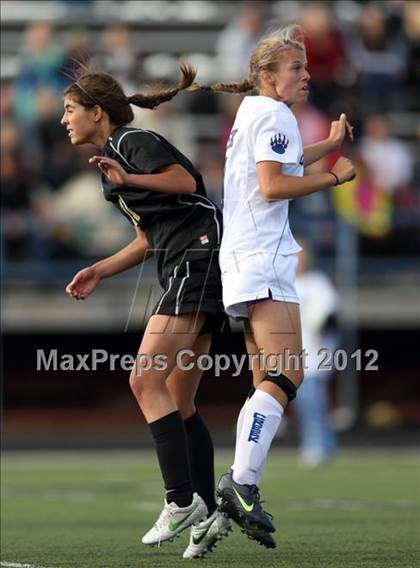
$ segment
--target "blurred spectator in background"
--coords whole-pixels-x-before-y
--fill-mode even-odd
[[[89,38],[89,34],[87,30],[79,27],[70,28],[66,37],[67,41],[67,49],[59,72],[63,75],[67,83],[72,81],[72,72],[78,67],[79,62],[88,63],[90,59]]]
[[[247,76],[249,71],[248,64],[251,54],[262,34],[263,30],[263,20],[261,10],[261,3],[253,2],[243,2],[238,5],[239,13],[237,17],[223,29],[218,38],[216,46],[216,56],[218,60],[219,81],[232,82],[242,79]]]
[[[33,143],[37,145],[32,155],[38,155],[39,174],[44,184],[47,184],[50,189],[55,190],[59,190],[64,183],[71,177],[76,174],[80,167],[77,158],[77,153],[74,148],[68,144],[68,135],[64,128],[59,124],[58,116],[62,109],[62,101],[51,89],[41,88],[37,92],[37,102],[39,117],[33,129],[34,133]]]
[[[57,188],[66,178],[66,172],[61,173],[60,168],[63,164],[60,158],[56,168],[51,167],[54,163],[54,156],[60,155],[60,144],[64,135],[57,124],[60,108],[62,90],[70,80],[63,72],[63,66],[68,56],[66,50],[54,41],[53,29],[49,23],[39,22],[28,25],[24,33],[24,42],[21,55],[19,72],[13,83],[13,111],[17,121],[24,129],[25,135],[20,138],[21,153],[31,158],[32,173],[36,172],[37,180],[32,177],[30,181],[33,192],[36,181],[43,181]],[[48,129],[49,135],[45,136]]]
[[[399,108],[400,102],[400,90],[402,83],[403,74],[407,66],[407,47],[402,36],[397,33],[392,33],[387,28],[387,23],[381,9],[376,5],[368,4],[363,6],[359,21],[358,32],[348,37],[347,46],[347,54],[352,65],[358,75],[357,86],[361,104],[368,110],[384,110],[390,108]]]
[[[322,369],[320,363],[326,358],[323,349],[333,353],[337,346],[338,339],[334,314],[337,310],[338,299],[336,292],[331,282],[326,274],[311,267],[311,257],[307,243],[303,243],[299,240],[304,250],[300,252],[296,282],[296,287],[300,300],[300,306],[303,346],[305,354],[305,378],[299,389],[294,408],[297,414],[299,436],[300,460],[303,466],[311,468],[319,466],[331,457],[336,447],[335,433],[330,423],[329,414],[329,381],[334,371]]]
[[[238,15],[220,32],[215,45],[215,55],[217,74],[215,78],[216,82],[233,82],[240,80],[249,75],[249,59],[264,30],[264,26],[262,10],[264,2],[238,2]],[[195,114],[214,114],[223,109],[223,98],[215,97],[214,93],[202,91],[195,93],[188,103],[188,110]],[[230,130],[236,111],[232,115],[232,122],[228,125]],[[237,106],[239,106],[242,99],[240,99]],[[224,147],[222,153],[224,157]]]
[[[413,195],[416,201],[417,205],[417,210],[420,210],[420,122],[419,122],[416,129],[415,150],[414,154],[415,158],[414,163],[413,178],[412,187],[413,191]]]
[[[130,92],[135,90],[142,80],[136,54],[136,50],[133,46],[131,33],[129,29],[121,25],[118,25],[104,29],[101,35],[101,40],[103,51],[94,58],[94,65],[105,72],[111,74],[123,85],[124,89]]]
[[[1,139],[1,166],[0,171],[2,212],[1,227],[2,233],[3,257],[6,261],[19,259],[23,260],[44,258],[47,254],[47,237],[48,231],[41,219],[34,214],[31,194],[37,179],[33,177],[30,164],[23,154],[19,130],[16,124],[10,120],[2,120]]]
[[[356,226],[361,233],[369,237],[380,238],[388,237],[395,228],[395,221],[401,209],[414,211],[416,207],[416,197],[411,188],[414,174],[414,160],[409,146],[403,141],[391,136],[388,119],[385,115],[371,115],[366,118],[363,127],[363,136],[356,145],[356,154],[355,161],[357,174],[356,178],[347,184],[343,191],[332,191],[332,196],[337,212],[345,219]],[[394,232],[394,241],[396,236]]]
[[[65,51],[53,41],[53,30],[50,24],[45,22],[30,23],[25,31],[20,63],[20,68],[14,84],[14,91],[13,100],[16,117],[21,121],[27,123],[34,122],[39,116],[38,100],[36,94],[39,89],[50,89],[58,98],[68,80],[61,72],[61,67],[65,57]]]
[[[408,65],[406,83],[410,89],[406,89],[400,93],[408,103],[408,107],[420,111],[420,1],[404,2],[403,21],[404,30],[409,42],[408,49],[409,47]]]
[[[122,247],[131,236],[130,226],[120,222],[120,217],[117,210],[109,207],[103,197],[96,173],[92,167],[82,167],[94,153],[92,146],[77,148],[80,165],[78,170],[49,201],[49,211],[53,235],[56,242],[55,252],[62,256],[66,256],[94,258],[108,253]]]
[[[220,97],[221,117],[221,125],[219,141],[219,156],[222,161],[225,159],[226,147],[235,118],[238,109],[245,96],[238,94],[239,95],[228,97]]]
[[[14,115],[13,104],[13,87],[12,83],[9,79],[8,81],[2,81],[0,88],[0,114],[1,120],[3,120],[10,117],[11,119]]]
[[[334,240],[334,218],[330,192],[318,192],[290,202],[290,218],[295,230],[303,234],[319,249],[329,246]],[[294,105],[293,110],[301,133],[303,146],[311,145],[329,137],[331,123],[326,114],[311,103],[300,105]],[[305,173],[312,174],[328,170],[333,165],[340,155],[339,150],[331,153],[326,157],[305,168]]]
[[[223,177],[223,163],[220,158],[217,146],[211,146],[207,147],[203,145],[199,147],[198,155],[197,166],[203,177],[208,197],[221,208]]]
[[[172,101],[164,103],[152,111],[132,106],[135,117],[133,125],[148,130],[158,132],[172,144],[179,148],[182,152],[189,156],[189,158],[193,163],[197,156],[197,147],[194,142],[195,134],[195,127],[194,122],[188,114],[177,112],[176,101]]]
[[[382,190],[391,194],[400,189],[406,188],[411,182],[413,175],[413,159],[409,147],[402,141],[390,135],[390,130],[388,121],[386,117],[382,115],[372,115],[365,120],[363,138],[361,139],[359,149],[362,160],[369,168],[375,184]]]
[[[328,112],[331,103],[337,95],[337,89],[348,80],[345,54],[341,34],[332,22],[330,9],[323,3],[312,3],[304,7],[301,15],[300,22],[305,32],[305,41],[308,64],[311,76],[310,86],[311,92],[311,101],[323,110]]]

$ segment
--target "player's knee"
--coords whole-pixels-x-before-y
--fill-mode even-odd
[[[258,386],[264,378],[265,376],[265,372],[261,370],[254,370],[253,373],[253,387],[255,388],[259,387]]]
[[[151,375],[149,372],[139,373],[137,369],[133,368],[129,378],[129,384],[132,391],[139,403],[145,399],[146,399],[149,394],[154,395],[160,386],[160,382],[157,377],[149,376]]]
[[[131,389],[133,393],[136,397],[137,398],[140,396],[141,392],[141,386],[140,377],[136,374],[137,373],[132,371],[129,378],[129,384]]]
[[[301,361],[296,360],[286,369],[283,371],[284,375],[288,379],[294,384],[296,388],[299,388],[304,378],[304,367]]]
[[[302,383],[304,378],[304,373],[303,369],[298,369],[291,372],[286,372],[286,375],[291,381],[297,390],[298,389]]]
[[[277,371],[268,371],[264,377],[263,381],[267,381],[273,383],[286,394],[287,398],[289,402],[293,400],[296,396],[298,388],[302,382],[303,378],[303,370],[299,369],[294,371],[293,373],[288,373],[288,377],[284,374]]]

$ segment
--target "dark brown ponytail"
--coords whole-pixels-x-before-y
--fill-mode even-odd
[[[180,68],[182,77],[177,86],[172,88],[158,90],[155,93],[148,95],[140,93],[135,94],[128,97],[128,102],[138,107],[145,108],[154,109],[162,103],[171,100],[179,91],[187,89],[192,85],[197,73],[196,69],[184,62],[180,64]]]
[[[129,123],[135,118],[130,104],[143,108],[153,109],[162,103],[170,100],[180,91],[189,88],[194,80],[197,72],[192,66],[186,63],[180,63],[182,77],[177,86],[172,88],[154,88],[155,92],[149,95],[138,93],[127,97],[118,81],[108,74],[95,72],[85,64],[81,62],[78,70],[72,74],[75,82],[64,91],[64,95],[74,96],[78,103],[88,108],[92,108],[97,104],[107,113],[112,124],[119,126],[123,126]]]

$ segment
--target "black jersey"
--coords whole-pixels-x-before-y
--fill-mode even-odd
[[[218,263],[218,253],[221,237],[221,213],[207,197],[202,177],[187,158],[164,138],[155,132],[134,128],[120,127],[115,130],[104,147],[103,155],[117,160],[128,173],[151,174],[168,165],[179,164],[192,175],[196,183],[196,192],[189,194],[169,193],[114,184],[102,174],[102,185],[105,198],[116,205],[132,224],[143,229],[157,260],[158,277],[164,292],[153,313],[175,315],[202,311],[215,315],[220,314],[222,309],[220,269]]]
[[[198,203],[205,203],[209,206],[213,205],[207,198],[202,176],[185,156],[164,138],[155,132],[135,128],[119,127],[110,136],[104,148],[103,155],[117,160],[128,173],[143,174],[151,174],[163,167],[173,164],[179,164],[192,175],[196,183],[195,193],[186,195],[119,185],[110,182],[106,176],[102,174],[102,185],[105,199],[114,203],[123,214],[135,225],[146,231],[157,222],[163,222],[169,217],[173,218],[179,215],[186,221],[196,208],[192,206]]]

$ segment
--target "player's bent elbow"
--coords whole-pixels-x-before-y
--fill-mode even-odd
[[[190,194],[196,192],[196,182],[194,178],[188,174],[189,175],[183,175],[178,177],[176,184],[177,192],[181,194]],[[175,179],[174,181],[173,183],[175,183]]]
[[[181,193],[185,193],[190,194],[195,192],[196,190],[196,182],[194,178],[192,176],[188,175],[189,176],[185,176],[185,180],[184,180],[183,185],[184,191]]]
[[[293,196],[288,188],[282,184],[278,182],[274,183],[268,183],[260,185],[260,192],[262,196],[265,201],[270,202],[277,200],[288,199],[293,198]]]
[[[273,189],[271,184],[269,183],[262,183],[264,184],[260,184],[260,192],[262,196],[265,201],[270,202],[274,200],[275,198],[273,194]]]

